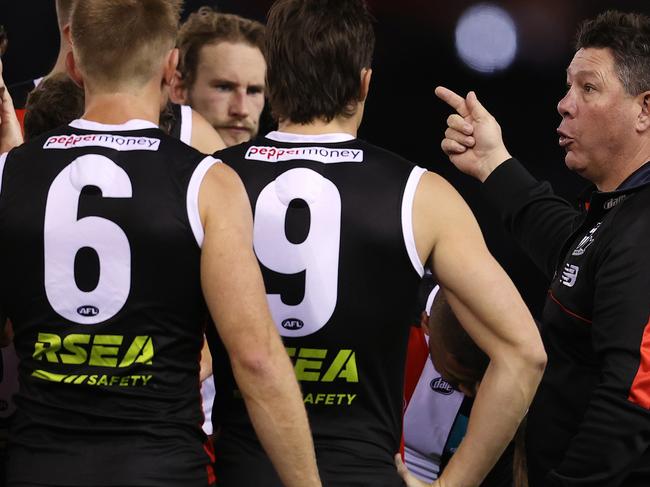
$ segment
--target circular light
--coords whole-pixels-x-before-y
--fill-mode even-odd
[[[517,34],[514,22],[510,15],[502,8],[489,4],[479,4],[467,10],[461,17],[457,25],[455,34],[456,48],[459,56],[470,68],[483,73],[492,73],[507,68],[514,60],[517,49]]]

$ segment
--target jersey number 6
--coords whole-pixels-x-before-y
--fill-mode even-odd
[[[126,302],[130,291],[131,269],[131,252],[129,242],[123,230],[113,222],[102,217],[92,216],[77,219],[80,194],[85,186],[94,186],[100,189],[104,198],[132,198],[132,184],[126,172],[107,157],[92,154],[79,157],[61,171],[50,186],[46,203],[44,230],[44,279],[47,298],[54,310],[68,320],[83,324],[94,324],[102,322],[116,315]],[[98,256],[100,269],[98,282],[95,288],[89,292],[80,290],[75,280],[74,269],[77,252],[86,247],[93,249]]]

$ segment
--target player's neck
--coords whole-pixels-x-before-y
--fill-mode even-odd
[[[160,106],[159,100],[130,93],[104,93],[90,96],[86,95],[86,106],[83,118],[87,120],[112,125],[120,125],[130,120],[137,119],[149,121],[157,125],[159,124]]]
[[[60,47],[58,56],[56,62],[54,66],[51,70],[45,77],[49,77],[55,74],[66,73],[66,57],[68,53],[72,49],[68,43],[62,43]]]
[[[318,119],[306,124],[300,124],[287,120],[281,120],[278,125],[279,131],[289,133],[305,135],[315,135],[333,133],[342,133],[349,134],[356,138],[359,125],[358,117],[354,115],[350,117],[339,116],[328,122],[322,119]]]

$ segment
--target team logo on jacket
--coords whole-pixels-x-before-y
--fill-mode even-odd
[[[623,195],[607,200],[602,207],[606,210],[608,210],[617,205],[625,199],[626,199],[628,195]]]
[[[445,395],[451,395],[454,391],[453,387],[441,377],[438,377],[431,380],[430,385],[431,389],[435,392]]]
[[[575,265],[571,265],[567,263],[564,268],[562,272],[561,281],[562,284],[568,287],[573,287],[576,282],[579,270],[579,267]]]
[[[594,235],[597,230],[602,222],[599,222],[587,233],[579,243],[575,249],[572,253],[573,256],[579,256],[583,254],[587,248],[593,243],[594,239]]]
[[[302,320],[295,318],[289,318],[282,321],[281,324],[282,327],[288,330],[298,330],[303,328],[304,324]]]

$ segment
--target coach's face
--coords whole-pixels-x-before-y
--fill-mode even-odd
[[[577,51],[567,71],[567,81],[568,91],[558,104],[557,108],[563,120],[558,128],[559,143],[566,151],[565,162],[567,167],[593,182],[602,190],[611,190],[616,188],[607,187],[607,182],[612,179],[612,172],[617,170],[635,132],[635,122],[638,116],[638,104],[633,96],[627,94],[616,72],[613,55],[610,49],[588,48]]]
[[[190,105],[208,120],[219,133],[227,146],[231,146],[247,141],[258,133],[259,119],[264,106],[264,92],[266,69],[266,64],[260,49],[244,43],[219,42],[218,44],[205,45],[200,49],[196,77],[192,87],[188,90],[187,97]]]

